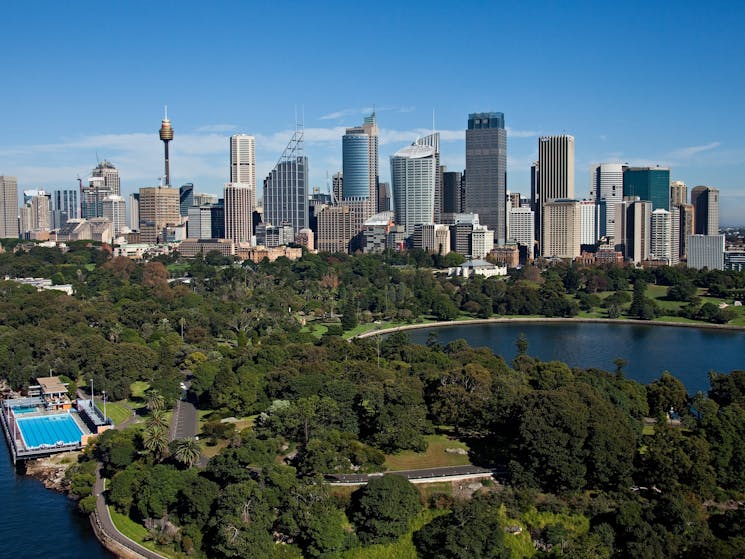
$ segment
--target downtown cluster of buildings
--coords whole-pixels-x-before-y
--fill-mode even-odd
[[[503,112],[469,113],[465,135],[466,170],[450,172],[440,159],[440,134],[422,136],[390,157],[390,183],[379,180],[379,136],[375,112],[358,126],[347,128],[341,139],[343,166],[332,178],[330,193],[309,188],[309,173],[302,126],[297,128],[271,172],[264,178],[261,204],[257,203],[255,137],[243,133],[229,137],[229,178],[220,197],[195,192],[193,183],[171,188],[169,144],[174,136],[170,121],[164,117],[159,133],[164,144],[165,174],[159,186],[141,188],[129,197],[128,210],[121,195],[119,172],[109,161],[100,162],[79,190],[25,191],[19,210],[15,177],[0,176],[0,235],[60,241],[88,239],[117,244],[117,253],[136,257],[148,252],[176,249],[187,257],[214,251],[256,260],[301,254],[296,245],[324,252],[374,252],[417,248],[444,255],[453,250],[470,259],[488,259],[512,267],[539,257],[578,260],[586,263],[630,261],[637,265],[673,265],[685,260],[692,267],[741,269],[745,264],[745,252],[725,249],[724,236],[719,234],[719,190],[708,186],[693,187],[689,198],[685,183],[672,181],[669,168],[635,167],[618,163],[604,163],[591,167],[589,196],[581,199],[575,195],[574,138],[566,134],[538,138],[538,159],[532,167],[530,193],[525,196],[507,190],[507,134]]]

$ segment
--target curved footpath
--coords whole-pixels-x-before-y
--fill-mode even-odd
[[[663,321],[651,321],[635,319],[583,318],[528,317],[505,318],[473,319],[434,322],[410,324],[370,331],[354,336],[354,338],[365,338],[407,330],[421,329],[460,325],[503,323],[513,324],[526,323],[559,323],[563,322],[590,323],[626,324],[648,326],[665,326],[691,328],[745,331],[745,326],[740,326],[724,324],[723,325],[707,323],[690,323]]]

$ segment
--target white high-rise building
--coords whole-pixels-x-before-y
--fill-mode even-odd
[[[490,251],[494,248],[494,231],[488,229],[486,225],[474,225],[471,235],[471,250],[470,259],[484,259]]]
[[[230,137],[230,183],[241,183],[251,185],[255,190],[256,186],[255,151],[255,137],[244,134],[238,134]]]
[[[131,193],[129,199],[129,225],[130,229],[135,230],[139,230],[139,193]]]
[[[661,208],[652,211],[651,218],[650,260],[663,260],[670,263],[672,256],[671,248],[672,248],[671,242],[672,234],[671,213]]]
[[[595,201],[591,200],[582,200],[580,203],[580,243],[583,245],[594,245],[597,240],[597,225],[596,221],[597,213],[597,207]]]
[[[675,265],[679,263],[680,259],[680,244],[681,236],[680,232],[681,226],[681,206],[671,206],[670,212],[671,228],[671,242],[670,240],[671,250],[670,265]]]
[[[207,239],[212,237],[212,210],[210,205],[203,206],[192,206],[188,208],[187,238],[192,239]]]
[[[254,194],[254,190],[248,183],[227,183],[224,188],[225,234],[225,238],[233,240],[236,244],[241,243],[252,243],[253,228]]]
[[[396,225],[404,227],[406,236],[413,234],[415,224],[434,223],[434,202],[437,170],[435,148],[427,145],[412,144],[390,157],[390,167]]]
[[[711,270],[724,270],[724,264],[725,240],[725,235],[701,235],[697,234],[689,237],[688,242],[689,247],[687,267],[698,269],[707,268]]]
[[[601,219],[597,226],[599,237],[616,238],[616,231],[615,220],[616,214],[615,205],[623,200],[623,165],[619,163],[605,163],[592,166],[590,172],[590,199],[599,204],[605,200],[604,220]]]
[[[18,238],[19,234],[18,219],[18,193],[17,178],[13,176],[3,176],[0,176],[0,238]]]
[[[117,195],[112,195],[107,197],[102,201],[103,217],[109,219],[112,223],[115,237],[121,234],[126,225],[126,207],[124,198]]]
[[[533,210],[528,207],[513,207],[510,211],[509,221],[510,233],[510,238],[519,244],[527,248],[527,256],[528,260],[532,260],[534,256],[535,233],[534,214]]]

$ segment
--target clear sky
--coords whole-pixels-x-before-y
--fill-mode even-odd
[[[443,136],[442,162],[455,171],[464,167],[464,133],[468,112],[503,111],[508,129],[508,190],[529,193],[529,165],[537,156],[537,135],[569,133],[576,139],[576,196],[588,196],[590,164],[609,161],[671,166],[673,177],[693,186],[704,184],[721,188],[723,223],[745,223],[745,4],[732,1],[609,2],[547,1],[270,2],[97,0],[64,2],[27,0],[0,4],[3,37],[0,47],[0,174],[17,175],[20,188],[75,188],[77,176],[87,177],[97,158],[108,158],[120,169],[124,194],[158,182],[162,172],[162,147],[157,134],[165,104],[176,134],[171,146],[171,183],[194,182],[198,192],[220,193],[228,174],[228,135],[240,132],[256,136],[258,188],[291,136],[296,113],[304,118],[312,184],[326,190],[326,175],[341,169],[341,135],[375,105],[381,134],[381,180],[388,180],[388,156],[432,129],[432,120]]]

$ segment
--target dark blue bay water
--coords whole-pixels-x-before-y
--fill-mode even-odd
[[[0,501],[2,508],[0,527],[0,557],[11,559],[33,559],[47,557],[58,559],[109,559],[113,557],[100,544],[94,535],[87,518],[81,516],[75,511],[76,503],[59,493],[45,488],[41,482],[15,473],[4,439],[0,449]]]
[[[563,322],[559,323],[519,323],[465,324],[408,331],[410,338],[415,343],[425,343],[430,332],[435,332],[443,345],[450,341],[463,338],[473,347],[487,346],[510,362],[516,354],[515,341],[521,332],[526,335],[529,345],[528,353],[543,360],[559,360],[578,367],[594,367],[610,371],[615,371],[614,360],[619,357],[629,361],[624,370],[627,377],[645,383],[655,380],[664,371],[669,371],[683,382],[690,393],[708,390],[708,371],[727,372],[738,369],[745,370],[745,331],[740,331],[620,324]]]

